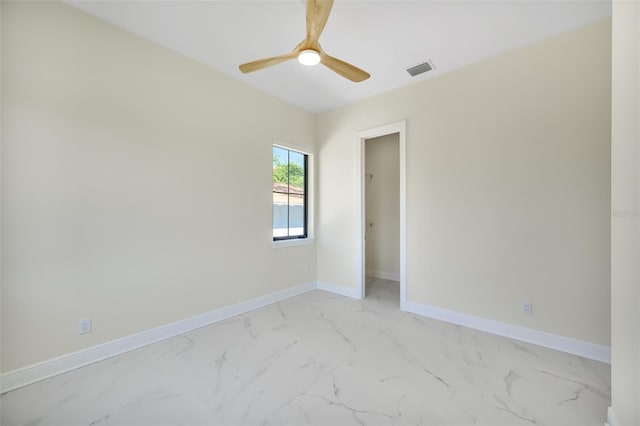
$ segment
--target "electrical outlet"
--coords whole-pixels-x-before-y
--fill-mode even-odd
[[[532,309],[532,303],[530,302],[522,302],[521,307],[521,311],[523,315],[526,315],[530,316],[533,314]]]
[[[81,319],[79,322],[79,334],[86,334],[91,332],[92,330],[92,322],[91,318],[87,318],[89,319]]]

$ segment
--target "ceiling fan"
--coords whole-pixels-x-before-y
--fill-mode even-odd
[[[282,55],[263,59],[243,64],[238,67],[244,73],[248,73],[260,70],[280,63],[292,59],[297,58],[300,63],[310,66],[321,63],[338,74],[354,82],[360,82],[369,78],[370,74],[350,64],[326,54],[322,49],[318,41],[328,19],[334,0],[307,0],[306,11],[306,38],[301,42],[289,53]]]

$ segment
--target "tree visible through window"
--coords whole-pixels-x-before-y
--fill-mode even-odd
[[[302,153],[277,146],[273,146],[273,240],[307,238],[307,200],[306,196],[307,166],[307,155]]]

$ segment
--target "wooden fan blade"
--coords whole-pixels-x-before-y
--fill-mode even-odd
[[[256,71],[278,64],[287,60],[293,59],[297,57],[299,53],[297,49],[287,54],[268,58],[258,60],[240,65],[239,67],[240,71],[244,73],[248,73]]]
[[[332,8],[334,0],[307,0],[306,13],[306,19],[307,35],[306,40],[309,44],[313,44],[317,42],[325,26]]]
[[[370,74],[365,71],[358,68],[350,64],[336,58],[330,56],[322,52],[321,55],[321,63],[333,71],[342,76],[354,82],[361,82],[369,78]]]

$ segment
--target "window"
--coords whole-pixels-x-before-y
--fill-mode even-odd
[[[308,155],[297,151],[274,145],[273,150],[273,240],[280,240],[307,238],[308,234],[307,219],[307,185]]]

